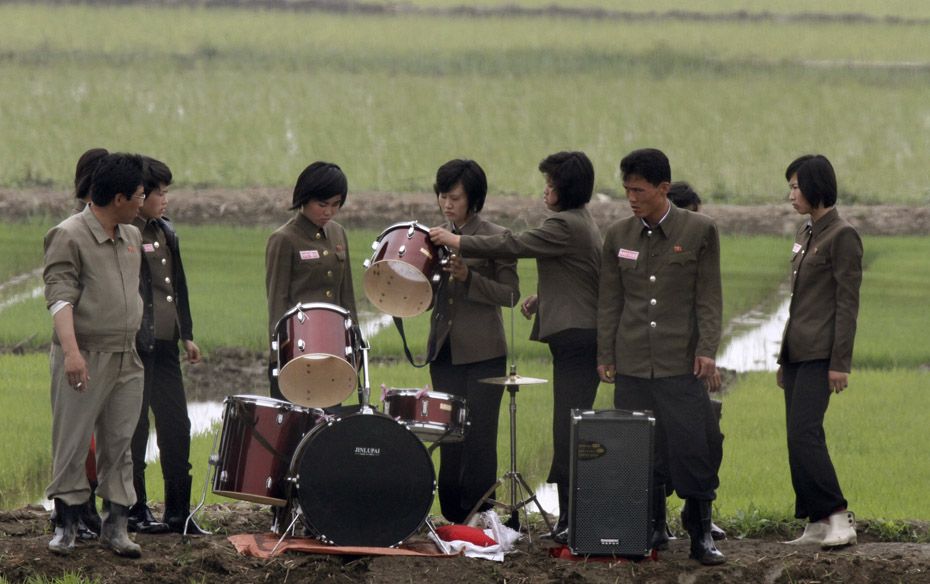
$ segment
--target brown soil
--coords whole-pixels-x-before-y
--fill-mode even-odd
[[[94,542],[80,542],[71,556],[63,558],[50,554],[46,548],[49,537],[48,512],[32,507],[0,513],[0,576],[17,583],[38,574],[54,578],[69,570],[103,582],[157,582],[172,583],[207,582],[251,583],[278,582],[412,582],[417,581],[455,583],[494,582],[542,583],[557,582],[706,582],[729,583],[764,582],[826,582],[859,583],[886,582],[930,582],[930,544],[880,543],[861,533],[858,546],[828,552],[813,548],[798,549],[778,543],[776,539],[751,539],[723,541],[720,546],[729,559],[725,566],[706,568],[689,559],[687,538],[673,541],[669,551],[661,553],[657,561],[645,560],[638,562],[569,561],[549,557],[549,543],[535,539],[535,546],[525,541],[501,563],[461,557],[447,558],[365,557],[289,553],[269,561],[238,555],[225,536],[233,534],[265,531],[269,517],[265,507],[240,502],[208,507],[203,521],[217,531],[215,535],[184,540],[178,535],[134,535],[143,550],[143,558],[134,561],[117,557]]]
[[[266,507],[239,502],[207,507],[201,520],[218,534],[184,541],[177,535],[136,535],[143,548],[143,559],[127,560],[114,556],[94,542],[82,543],[68,559],[48,553],[49,528],[48,513],[36,507],[0,512],[0,577],[20,583],[36,576],[55,577],[70,571],[104,582],[370,582],[444,581],[449,584],[479,582],[723,582],[930,582],[930,544],[877,542],[866,526],[857,546],[841,550],[797,549],[778,543],[794,533],[772,533],[764,539],[732,539],[720,545],[729,560],[723,567],[705,568],[688,559],[687,539],[678,540],[655,561],[628,563],[559,560],[548,556],[548,542],[523,543],[501,563],[465,558],[437,559],[385,557],[349,557],[290,553],[270,561],[239,556],[225,536],[266,531],[270,517]],[[175,189],[171,203],[173,219],[184,224],[278,225],[287,219],[288,189],[204,190]],[[186,368],[191,400],[216,399],[265,386],[265,356],[259,352],[230,348],[213,351],[204,365]],[[353,193],[339,219],[345,225],[381,229],[397,221],[416,219],[427,224],[438,221],[432,194]],[[787,206],[748,207],[708,205],[706,209],[725,233],[791,234],[799,219]],[[842,212],[866,234],[925,234],[930,232],[930,208],[888,207],[845,207]],[[0,217],[17,220],[40,216],[65,217],[72,204],[66,191],[0,189]],[[544,215],[536,199],[509,197],[490,197],[485,215],[516,229],[538,224]],[[603,227],[629,212],[623,201],[602,197],[590,206]]]

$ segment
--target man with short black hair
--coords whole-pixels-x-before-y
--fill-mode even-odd
[[[66,219],[46,233],[44,278],[46,303],[53,317],[54,333],[50,350],[53,470],[46,496],[54,500],[58,517],[55,534],[48,546],[53,553],[67,555],[73,550],[79,513],[92,492],[84,468],[91,435],[97,436],[98,493],[104,500],[100,540],[119,555],[136,558],[141,556],[141,549],[126,533],[128,507],[135,502],[129,446],[141,404],[144,371],[133,342],[142,317],[142,301],[138,290],[141,238],[139,230],[131,225],[143,200],[142,161],[138,155],[110,154],[102,158],[94,172],[91,189],[92,202],[81,212]]]
[[[710,217],[678,209],[667,198],[672,175],[667,157],[657,149],[643,149],[632,152],[620,162],[621,176],[633,216],[614,223],[607,231],[602,252],[598,308],[598,372],[603,382],[616,383],[614,402],[618,409],[654,411],[656,422],[654,485],[656,519],[651,543],[656,550],[668,544],[664,514],[666,485],[670,485],[686,503],[681,517],[691,539],[691,557],[706,565],[722,564],[726,559],[715,547],[711,532],[711,507],[719,481],[710,437],[717,422],[704,385],[716,375],[715,357],[721,334],[722,303],[719,238],[716,227]]]

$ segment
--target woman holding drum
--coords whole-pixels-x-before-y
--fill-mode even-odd
[[[276,340],[276,325],[288,311],[300,303],[322,302],[338,306],[347,311],[353,321],[358,322],[352,281],[347,238],[343,227],[332,220],[347,199],[347,179],[340,167],[334,164],[320,161],[310,164],[298,177],[293,193],[291,209],[299,211],[294,217],[270,235],[266,248],[266,286],[271,342]],[[276,369],[286,364],[277,362],[277,354],[273,351],[269,372],[271,396],[277,399],[285,399],[279,387]]]
[[[560,515],[553,536],[560,542],[567,542],[569,483],[570,409],[592,407],[599,382],[596,359],[596,326],[598,277],[602,239],[598,228],[586,207],[592,195],[594,184],[594,169],[584,152],[559,152],[544,159],[538,167],[545,177],[544,203],[553,214],[538,227],[516,234],[505,232],[491,235],[457,234],[442,228],[433,228],[430,233],[432,241],[459,251],[464,258],[513,259],[523,257],[536,258],[538,273],[538,294],[527,298],[520,309],[527,318],[536,315],[531,338],[548,344],[553,358],[553,457],[547,481],[558,484]]]
[[[507,347],[500,307],[515,305],[520,296],[515,259],[464,259],[453,255],[444,269],[449,275],[447,283],[438,287],[434,300],[429,341],[430,374],[434,389],[463,397],[467,406],[469,423],[462,442],[448,442],[440,444],[439,497],[443,516],[452,523],[461,523],[497,478],[497,438],[499,411],[504,387],[479,383],[478,379],[505,376]],[[508,234],[507,230],[482,218],[479,214],[486,199],[487,181],[483,170],[475,161],[455,159],[446,163],[438,169],[434,187],[440,211],[447,220],[445,228],[453,233],[475,236]]]

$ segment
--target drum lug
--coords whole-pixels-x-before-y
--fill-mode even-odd
[[[265,482],[266,488],[266,489],[270,491],[271,488],[273,483],[272,477],[268,476],[266,479],[266,484]]]
[[[271,342],[271,350],[274,351],[278,351],[279,347],[278,341],[276,340],[275,340]]]
[[[408,227],[407,237],[408,239],[412,239],[416,231],[416,229],[415,224],[411,224],[409,228]]]
[[[219,455],[217,454],[211,454],[208,460],[208,464],[211,466],[217,466],[219,462]]]
[[[277,378],[279,375],[279,369],[277,368],[273,368],[272,371],[272,377],[273,377]]]
[[[375,240],[377,241],[372,242],[371,246],[372,250],[377,250],[379,246],[380,242],[380,240]]]
[[[406,247],[405,245],[401,245],[398,249],[398,257],[402,257],[404,256],[406,251]]]
[[[227,471],[223,470],[222,472],[221,470],[219,477],[219,481],[220,483],[224,483],[228,480],[228,476]]]
[[[302,323],[307,319],[306,315],[302,312],[298,312],[297,317],[298,323]]]
[[[352,347],[346,347],[345,350],[345,355],[348,357],[352,356],[354,351]]]
[[[368,268],[369,268],[371,264],[371,260],[369,259],[365,259],[363,262],[363,267],[367,269]]]
[[[276,416],[276,420],[278,425],[282,425],[284,421],[284,414],[279,412]]]
[[[422,417],[426,417],[428,415],[429,411],[429,400],[424,398],[421,402],[421,415]]]
[[[297,343],[297,347],[302,353],[305,349],[306,345],[303,339],[299,339]]]
[[[435,283],[439,283],[441,279],[441,275],[437,273],[432,276],[432,281]]]

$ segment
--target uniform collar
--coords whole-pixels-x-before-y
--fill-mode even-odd
[[[675,205],[669,202],[669,208],[655,227],[649,227],[644,219],[640,218],[640,222],[643,227],[643,232],[650,231],[661,233],[667,237],[674,231],[686,212]]]
[[[451,222],[449,222],[450,230],[462,235],[472,235],[476,234],[479,225],[481,221],[478,213],[474,213],[462,226],[453,226]]]
[[[321,227],[318,226],[307,218],[303,213],[297,213],[297,219],[298,225],[304,230],[311,239],[316,239],[318,234],[321,239],[328,239],[328,231],[327,226]]]
[[[105,229],[91,209],[91,205],[87,205],[80,214],[85,223],[89,228],[97,243],[103,243],[111,240]],[[126,235],[124,231],[128,226],[124,224],[117,224],[115,231],[115,239],[126,239]]]
[[[839,219],[838,213],[835,207],[833,207],[817,221],[812,223],[808,219],[808,225],[813,237],[816,237],[822,233],[833,223]]]

